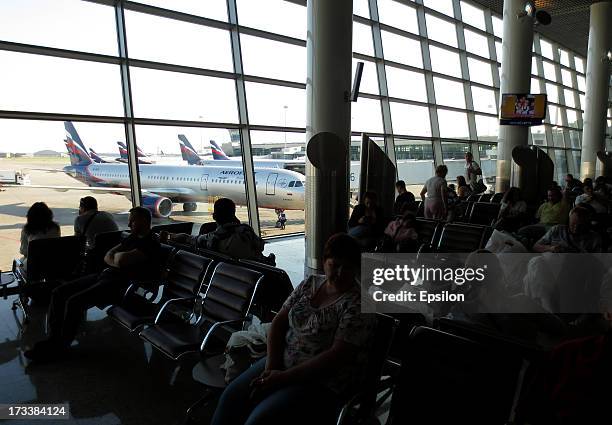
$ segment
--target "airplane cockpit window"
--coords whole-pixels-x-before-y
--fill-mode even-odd
[[[295,183],[295,187],[302,187],[303,185],[301,181],[296,181]]]
[[[295,182],[296,183],[295,181],[291,181],[290,183],[289,181],[288,187],[294,187]]]

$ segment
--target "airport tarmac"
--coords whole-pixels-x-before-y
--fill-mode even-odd
[[[4,185],[0,194],[0,270],[10,269],[14,257],[19,255],[20,232],[25,222],[26,213],[31,204],[38,201],[45,201],[53,211],[55,220],[60,224],[63,236],[73,235],[73,222],[78,213],[79,199],[87,194],[97,198],[100,209],[112,213],[120,228],[127,228],[128,211],[131,207],[131,202],[124,196],[91,191],[77,190],[61,191],[16,185]],[[62,167],[69,164],[68,158],[17,158],[15,159],[0,159],[0,170],[22,171],[28,174],[32,185],[66,186],[86,187],[84,184],[61,172]],[[304,211],[286,211],[287,221],[285,230],[274,228],[278,217],[273,209],[259,209],[262,237],[277,236],[304,231]],[[212,221],[212,203],[198,203],[198,211],[187,213],[182,211],[182,204],[175,204],[170,219],[154,219],[154,224],[161,224],[169,221],[190,221],[195,223],[194,232],[198,232],[199,224]],[[244,222],[248,222],[247,207],[237,207],[237,217]]]

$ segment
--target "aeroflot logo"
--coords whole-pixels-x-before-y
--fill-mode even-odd
[[[221,171],[221,174],[234,175],[241,175],[244,173],[241,171]]]
[[[428,267],[422,265],[416,268],[407,266],[396,265],[395,268],[374,268],[372,274],[372,283],[377,286],[382,285],[387,282],[404,282],[414,286],[420,285],[425,281],[442,281],[462,285],[468,282],[482,282],[485,278],[486,264],[482,267],[476,268],[467,267],[463,268],[450,268]]]

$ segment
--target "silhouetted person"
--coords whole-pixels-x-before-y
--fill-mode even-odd
[[[22,260],[24,267],[27,267],[28,246],[30,241],[40,239],[61,237],[61,231],[59,226],[53,219],[53,211],[43,202],[36,202],[28,210],[26,218],[26,223],[22,229],[20,240],[20,248],[19,252],[23,255]]]
[[[76,217],[74,223],[74,235],[80,237],[84,240],[85,249],[90,249],[94,247],[95,237],[97,234],[106,232],[117,231],[118,227],[112,215],[104,211],[99,211],[97,201],[94,197],[88,196],[80,199],[79,210],[79,216]]]
[[[416,203],[415,200],[415,196],[411,192],[407,191],[405,182],[402,180],[398,180],[395,185],[398,195],[395,200],[394,209],[394,215],[400,215],[404,213],[407,209],[413,211],[417,208],[415,208]]]

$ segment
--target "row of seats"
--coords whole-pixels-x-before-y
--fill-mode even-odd
[[[491,227],[482,225],[463,223],[449,223],[431,219],[417,218],[419,241],[422,245],[420,252],[461,253],[465,253],[474,251],[483,248],[491,234],[492,230]]]

